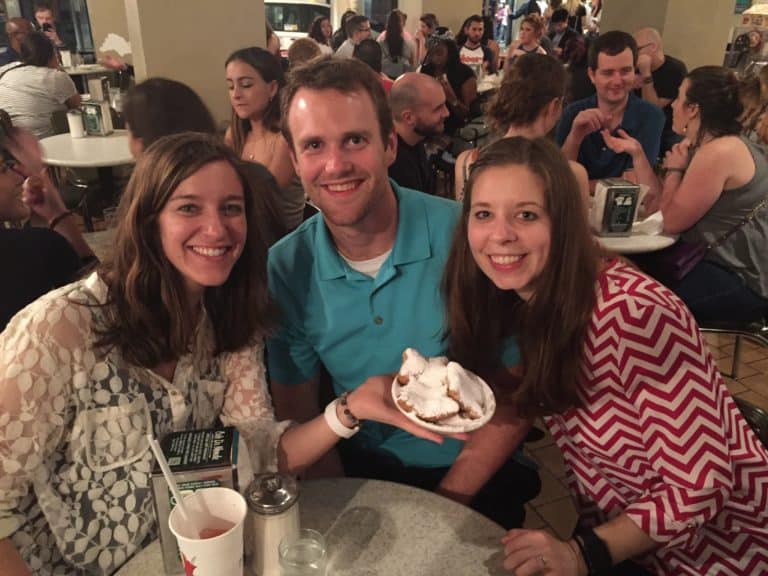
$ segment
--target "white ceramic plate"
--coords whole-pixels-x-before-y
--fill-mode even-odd
[[[599,236],[597,237],[602,246],[611,251],[624,254],[632,254],[657,251],[670,246],[675,243],[677,237],[669,235],[654,235],[632,234],[631,236],[625,237],[611,237]]]
[[[399,392],[402,387],[396,377],[393,381],[391,392],[393,400],[398,409],[409,419],[423,428],[442,434],[446,434],[470,432],[479,428],[486,424],[492,417],[495,411],[496,403],[494,395],[491,389],[485,381],[475,375],[482,388],[483,396],[484,414],[479,418],[474,420],[461,417],[457,415],[443,420],[439,423],[427,422],[419,418],[412,412],[405,411],[397,402]]]

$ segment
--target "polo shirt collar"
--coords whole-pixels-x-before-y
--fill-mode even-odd
[[[431,256],[430,236],[425,203],[421,201],[421,193],[401,189],[394,180],[389,181],[397,199],[398,213],[398,226],[395,241],[390,258],[384,264],[382,271],[389,266],[396,266],[426,259]],[[317,219],[315,234],[316,256],[319,277],[323,280],[330,280],[345,277],[348,273],[348,266],[337,250],[328,228],[320,215]]]

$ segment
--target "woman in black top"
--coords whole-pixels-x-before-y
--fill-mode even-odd
[[[424,64],[421,68],[421,72],[432,76],[440,81],[446,96],[446,101],[450,114],[445,123],[445,133],[451,134],[461,127],[468,119],[480,114],[477,90],[477,84],[475,75],[471,68],[460,61],[458,45],[453,40],[441,39],[428,51]]]

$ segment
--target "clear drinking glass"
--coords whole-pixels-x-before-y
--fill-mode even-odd
[[[297,534],[285,537],[281,542],[278,549],[279,553],[279,562],[281,570],[281,576],[326,576],[327,555],[324,536],[313,529],[300,529]]]

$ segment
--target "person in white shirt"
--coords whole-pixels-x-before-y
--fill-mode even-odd
[[[495,59],[491,50],[482,44],[482,40],[484,32],[484,24],[482,16],[475,14],[466,19],[462,27],[462,32],[457,38],[457,43],[460,47],[460,61],[470,67],[478,78],[485,74],[492,74],[496,72]]]
[[[361,15],[357,15],[350,18],[346,24],[346,28],[348,37],[335,53],[336,57],[352,58],[355,46],[361,41],[372,37],[370,21],[367,17]]]
[[[71,78],[63,71],[58,69],[58,63],[54,47],[51,41],[41,32],[30,32],[23,41],[21,47],[21,61],[12,63],[0,68],[0,107],[7,111],[15,126],[27,130],[40,139],[54,134],[51,118],[54,112],[80,106],[81,99]]]

